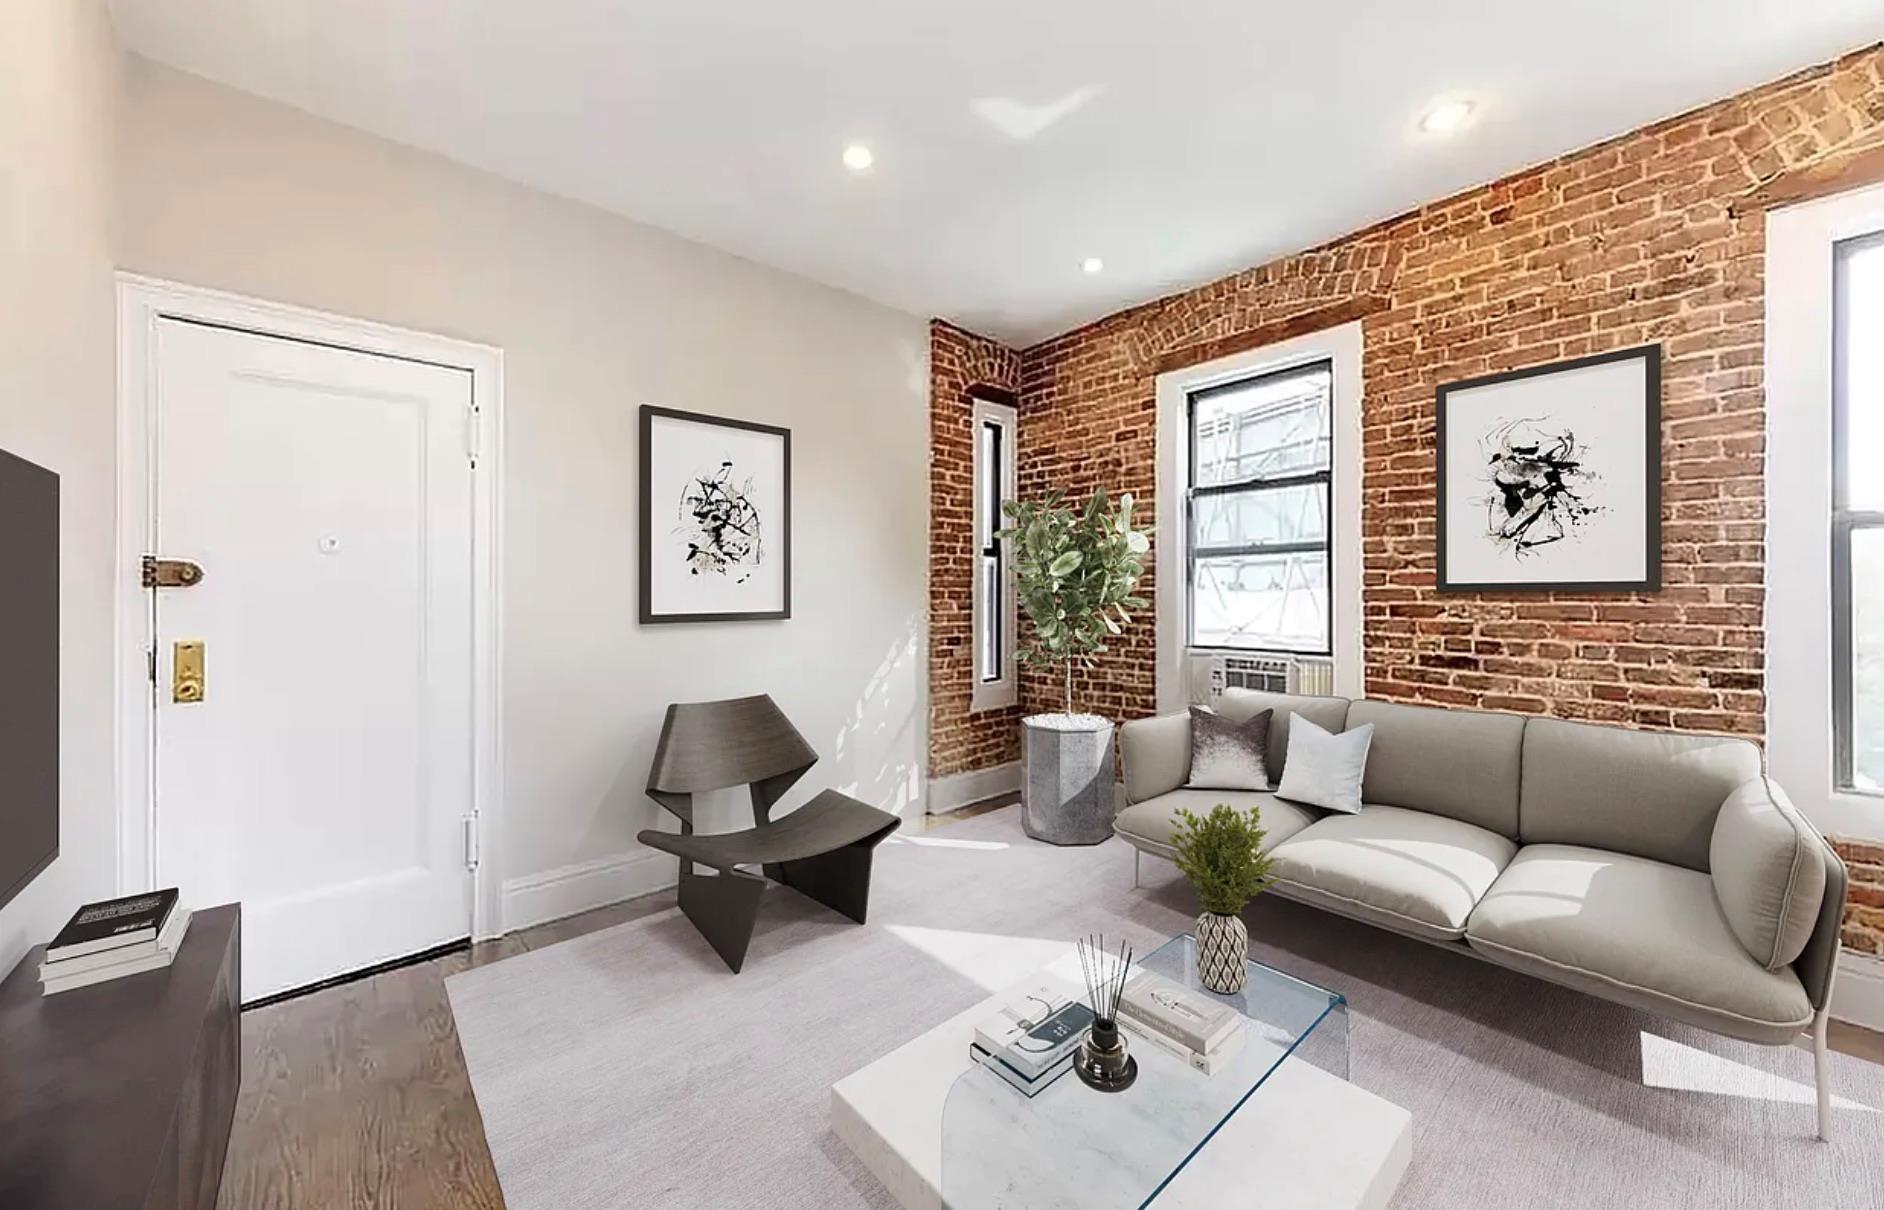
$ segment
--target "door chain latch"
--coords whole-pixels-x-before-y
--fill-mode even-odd
[[[186,560],[160,558],[153,555],[145,555],[142,559],[142,586],[147,589],[158,588],[192,587],[201,581],[204,573],[199,565]]]

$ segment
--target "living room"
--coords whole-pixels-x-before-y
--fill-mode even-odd
[[[1494,5],[1277,14],[1214,2],[1158,22],[1125,5],[1012,9],[17,0],[0,54],[0,550],[17,675],[0,742],[0,1205],[234,1207],[1884,1205],[1884,634],[1869,473],[1884,403],[1884,42],[1871,4],[1598,5],[1573,22]]]

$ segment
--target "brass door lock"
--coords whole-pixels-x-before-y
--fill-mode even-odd
[[[173,646],[173,702],[186,704],[199,703],[204,700],[205,692],[204,665],[204,643],[200,641],[177,641]]]

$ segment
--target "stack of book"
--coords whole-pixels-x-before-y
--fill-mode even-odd
[[[178,904],[178,890],[170,889],[84,905],[48,946],[39,970],[44,995],[50,995],[168,966],[174,958],[188,928],[190,912]]]
[[[1001,1009],[977,1025],[970,1047],[970,1060],[982,1064],[1025,1095],[1032,1097],[1067,1071],[1092,1020],[1091,1011],[1072,994],[1044,984],[1007,1002]]]
[[[1127,984],[1119,1004],[1120,1025],[1206,1074],[1214,1074],[1240,1050],[1246,1036],[1244,1015],[1231,1005],[1152,972],[1141,972]]]

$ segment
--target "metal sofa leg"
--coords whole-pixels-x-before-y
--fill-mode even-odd
[[[1815,1015],[1812,1029],[1817,1110],[1817,1138],[1821,1141],[1829,1141],[1832,1096],[1828,1038],[1828,1029],[1837,973],[1838,951],[1834,949],[1830,970],[1827,976],[1822,1004]]]
[[[1134,848],[1133,888],[1137,890],[1140,886],[1140,879],[1142,854],[1142,850]]]
[[[1821,1141],[1829,1141],[1831,1108],[1830,1067],[1827,1036],[1830,1004],[1829,996],[1826,1005],[1819,1010],[1814,1020],[1813,1035],[1814,1068],[1817,1099],[1817,1138]]]

